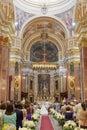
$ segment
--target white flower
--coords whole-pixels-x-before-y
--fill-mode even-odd
[[[76,123],[73,121],[66,121],[63,127],[66,128],[76,128]],[[76,130],[78,130],[77,128]]]
[[[81,130],[79,129],[81,128],[77,127],[73,130]]]
[[[38,109],[34,112],[40,114],[40,109]]]
[[[32,115],[32,118],[36,120],[38,120],[39,116],[40,115],[36,113]]]
[[[23,126],[29,128],[35,128],[35,123],[32,121],[27,121],[29,120],[25,121]]]
[[[27,130],[29,129],[22,127],[24,128],[19,128],[19,130]]]

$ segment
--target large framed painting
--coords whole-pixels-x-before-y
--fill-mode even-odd
[[[50,93],[50,75],[48,74],[39,74],[38,77],[38,94],[42,94],[49,95]]]

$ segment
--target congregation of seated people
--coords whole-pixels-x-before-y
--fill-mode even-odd
[[[32,115],[35,111],[37,109],[41,107],[35,102],[36,103],[32,103],[26,100],[25,102],[23,101],[19,101],[15,103],[11,102],[13,101],[8,101],[7,103],[1,102],[0,107],[0,130],[7,130],[6,127],[7,126],[12,125],[12,130],[19,130],[19,127],[23,127],[23,122],[26,120],[32,120]],[[87,101],[83,102],[79,101],[68,101],[68,103],[65,99],[65,101],[61,101],[61,102],[57,101],[51,102],[53,103],[49,103],[49,106],[47,100],[45,104],[45,105],[50,107],[46,107],[46,108],[48,112],[49,115],[50,109],[50,108],[54,108],[56,112],[57,110],[58,114],[59,112],[65,116],[65,121],[72,120],[76,122],[79,127],[83,128],[87,128]]]

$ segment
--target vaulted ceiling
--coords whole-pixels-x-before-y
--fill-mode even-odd
[[[15,16],[15,21],[17,24],[17,34],[22,40],[22,50],[23,48],[24,52],[28,52],[27,53],[31,50],[30,49],[34,43],[37,43],[37,41],[41,41],[42,40],[41,35],[44,29],[47,34],[48,35],[47,40],[50,41],[56,45],[59,51],[62,51],[62,55],[65,55],[63,54],[67,48],[68,43],[66,40],[72,36],[73,29],[72,24],[74,20],[74,14],[75,4],[76,0],[13,0],[14,4]],[[45,10],[45,14],[44,12]]]

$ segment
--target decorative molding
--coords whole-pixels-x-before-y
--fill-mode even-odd
[[[10,22],[13,22],[14,20],[14,10],[13,1],[6,1],[4,0],[0,2],[1,6],[2,9],[6,20]]]
[[[59,12],[59,13],[64,12],[69,9],[73,7],[75,4],[75,0],[65,0],[67,1],[63,0],[62,3],[60,0],[56,0],[56,3],[51,1],[52,2],[48,1],[47,2],[48,4],[49,2],[49,6],[47,3],[46,7],[47,5],[48,10],[46,14],[44,15],[46,16],[53,15]],[[35,14],[35,15],[39,15],[40,16],[45,14],[42,14],[41,7],[42,9],[43,4],[40,0],[39,3],[41,4],[36,4],[36,2],[32,0],[30,3],[30,0],[29,1],[19,0],[14,0],[13,3],[14,1],[14,5],[15,5],[19,8],[25,11],[25,12],[29,12]],[[46,1],[45,3],[46,5]]]
[[[77,1],[75,11],[75,21],[79,22],[84,20],[87,15],[87,2],[82,0],[83,1],[78,0],[80,1]]]

